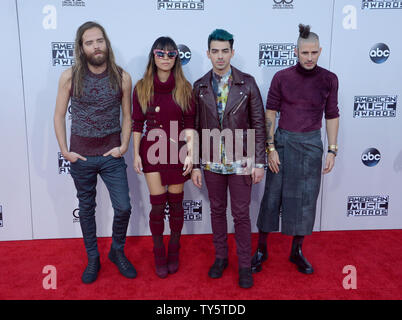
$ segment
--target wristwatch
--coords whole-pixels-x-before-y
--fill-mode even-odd
[[[274,143],[272,142],[268,143],[266,143],[266,149],[265,147],[266,153],[269,153],[275,150],[276,150],[275,147]]]

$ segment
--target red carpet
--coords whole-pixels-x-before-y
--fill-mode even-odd
[[[135,279],[125,279],[107,257],[111,238],[99,238],[102,267],[97,281],[90,285],[81,284],[80,276],[86,265],[86,259],[82,239],[67,239],[0,242],[0,300],[17,299],[21,300],[54,299],[84,300],[88,299],[183,300],[239,300],[281,299],[313,300],[402,299],[402,230],[379,230],[370,231],[315,232],[304,241],[304,253],[315,269],[315,274],[305,275],[298,272],[295,266],[288,261],[291,242],[291,237],[276,233],[269,236],[269,259],[264,265],[262,271],[254,276],[254,287],[250,289],[239,289],[237,282],[237,263],[233,233],[229,236],[229,266],[221,279],[211,280],[207,275],[208,268],[213,262],[212,235],[194,235],[182,236],[181,265],[178,273],[163,279],[158,279],[154,272],[151,237],[131,237],[127,239],[126,254],[137,269],[139,276]],[[42,283],[46,275],[41,272],[46,265],[54,265],[57,271],[57,289],[44,289]],[[357,289],[343,289],[343,280],[347,275],[342,272],[345,265],[352,265],[356,267],[357,275]],[[253,251],[256,245],[257,234],[253,234]]]

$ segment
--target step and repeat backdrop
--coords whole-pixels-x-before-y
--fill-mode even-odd
[[[322,178],[322,186],[318,201],[315,231],[337,230],[402,228],[402,151],[399,103],[402,87],[398,70],[402,70],[402,45],[399,35],[402,25],[402,1],[390,0],[165,0],[34,0],[3,0],[0,15],[0,28],[4,46],[0,51],[2,76],[1,80],[0,137],[0,240],[14,240],[81,237],[75,188],[70,173],[70,164],[61,156],[52,126],[59,75],[74,63],[73,51],[76,30],[84,22],[94,20],[104,26],[111,41],[118,64],[130,73],[134,83],[142,77],[151,45],[158,36],[171,36],[179,46],[184,72],[189,81],[193,83],[212,68],[207,56],[207,37],[215,28],[223,28],[234,34],[235,55],[231,64],[255,77],[265,103],[272,76],[278,71],[297,63],[294,51],[298,35],[298,23],[310,24],[313,31],[319,34],[323,50],[318,64],[336,73],[339,79],[339,106],[340,110],[339,151],[334,170]],[[137,176],[132,167],[132,144],[126,158],[131,200],[133,208],[128,235],[149,235],[148,216],[150,209],[148,190],[143,176]],[[211,233],[209,200],[205,185],[200,191],[189,182],[185,186],[185,217],[184,234]],[[97,195],[97,214],[98,236],[111,236],[113,213],[108,192],[102,180],[98,178]],[[253,187],[251,213],[253,232],[257,231],[255,225],[265,181]],[[228,208],[229,232],[234,232],[229,203]],[[66,114],[66,126],[69,140],[71,114]],[[323,137],[325,137],[325,122],[323,122]],[[166,221],[166,233],[170,230]]]

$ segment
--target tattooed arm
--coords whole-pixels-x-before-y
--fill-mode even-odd
[[[275,147],[273,143],[274,143],[274,135],[276,119],[276,110],[272,110],[268,109],[266,111],[265,118],[266,126],[267,138],[266,142],[270,148]],[[279,164],[280,166],[279,156],[276,150],[275,150],[268,152],[268,162],[269,168],[272,172],[277,173],[279,172]]]
[[[265,115],[266,132],[267,138],[266,142],[269,143],[273,143],[274,141],[275,122],[276,120],[276,111],[267,109]]]

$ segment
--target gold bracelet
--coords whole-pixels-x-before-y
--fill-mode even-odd
[[[329,144],[328,149],[337,151],[338,149],[338,145],[330,145]]]

